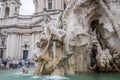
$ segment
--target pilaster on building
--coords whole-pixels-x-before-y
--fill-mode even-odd
[[[42,32],[41,24],[41,20],[44,14],[44,10],[46,9],[46,10],[53,18],[57,19],[57,18],[61,11],[62,12],[63,12],[67,6],[67,0],[33,0],[33,1],[35,8],[35,13],[32,15],[20,15],[19,12],[21,4],[20,0],[0,0],[0,33],[1,33],[5,32],[6,34],[7,35],[2,35],[0,34],[0,58],[4,58],[19,59],[23,59],[25,60],[30,58],[33,52],[36,47],[35,46],[35,41],[38,40]]]

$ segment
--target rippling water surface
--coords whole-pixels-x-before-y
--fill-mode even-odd
[[[22,70],[0,70],[0,80],[120,80],[120,73],[86,73],[78,75],[64,76],[35,76],[31,75],[33,74],[33,71],[30,71],[29,74],[24,74],[20,71]]]

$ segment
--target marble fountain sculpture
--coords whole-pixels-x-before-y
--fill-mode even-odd
[[[37,64],[37,67],[34,73],[34,75],[47,74],[53,75],[55,74],[60,75],[77,73],[82,72],[96,71],[109,72],[120,72],[120,21],[120,1],[118,0],[68,0],[68,5],[66,9],[63,13],[60,13],[59,17],[56,19],[54,19],[45,11],[41,25],[42,25],[43,31],[41,34],[40,38],[36,43],[37,48],[34,53],[35,53],[35,60]],[[73,61],[69,61],[70,57]],[[72,55],[75,57],[71,57]],[[71,68],[71,64],[73,65]]]
[[[64,38],[66,34],[66,31],[62,29],[59,28],[63,25],[61,25],[60,20],[62,14],[60,14],[60,15],[57,22],[53,22],[56,20],[54,18],[53,20],[47,12],[45,12],[43,17],[42,28],[43,28],[43,32],[41,34],[40,39],[36,41],[36,45],[37,49],[34,52],[34,59],[37,64],[36,71],[35,69],[34,75],[41,75],[39,74],[45,75],[43,74],[49,75],[47,74],[52,75],[63,75],[70,72],[67,71],[69,71],[69,67],[68,60],[72,55],[72,53],[68,50],[70,49],[64,49],[65,41],[64,43]],[[68,48],[70,47],[68,46],[67,46]]]

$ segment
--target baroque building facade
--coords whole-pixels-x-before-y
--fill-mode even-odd
[[[0,33],[1,31],[0,40],[0,58],[20,59],[24,59],[25,60],[29,59],[32,55],[32,53],[36,47],[35,46],[35,41],[39,39],[42,32],[42,26],[41,22],[42,16],[43,16],[45,11],[43,10],[47,9],[47,11],[51,16],[53,18],[58,18],[58,16],[60,13],[60,12],[64,11],[67,5],[67,0],[33,0],[35,7],[35,13],[32,15],[19,15],[19,11],[21,4],[20,0],[0,0]]]

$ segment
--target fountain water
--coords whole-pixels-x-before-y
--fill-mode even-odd
[[[54,56],[53,60],[54,66],[54,70],[56,67],[56,42],[53,42],[53,56]],[[57,74],[55,70],[54,73],[55,76]]]
[[[67,77],[63,76],[33,76],[33,70],[30,69],[29,74],[25,74],[21,73],[21,70],[6,70],[8,71],[4,70],[0,70],[0,80],[119,80],[120,74],[118,73],[86,73],[82,74],[82,72],[80,75],[76,75],[66,76]]]

